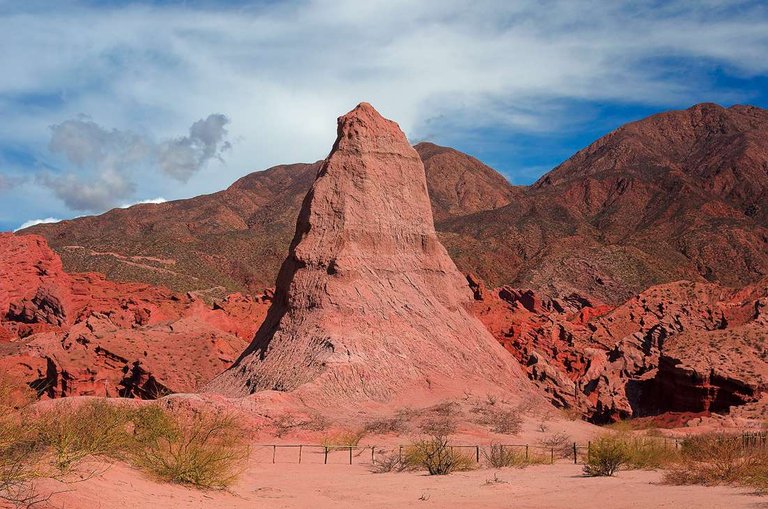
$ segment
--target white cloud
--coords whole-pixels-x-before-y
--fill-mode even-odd
[[[168,142],[162,171],[129,178],[126,170],[105,176],[123,192],[105,197],[101,176],[75,172],[93,209],[161,193],[171,199],[221,189],[245,173],[280,163],[317,160],[326,154],[335,135],[334,119],[362,100],[370,101],[385,115],[398,121],[412,139],[435,135],[447,126],[455,133],[488,127],[507,129],[511,132],[551,132],[574,120],[574,109],[586,102],[625,102],[658,106],[684,106],[700,100],[743,101],[745,97],[718,89],[699,69],[716,68],[743,77],[768,74],[768,14],[760,2],[732,2],[561,0],[480,0],[470,3],[458,0],[307,0],[197,9],[177,4],[98,8],[95,3],[10,2],[0,7],[0,68],[10,71],[0,73],[0,140],[43,152],[47,127],[86,112],[96,125]],[[203,149],[192,152],[194,133],[178,139],[178,134],[213,110],[232,119],[227,128],[233,144],[225,166]],[[61,193],[72,209],[86,206],[66,179]],[[86,143],[74,156],[80,160],[94,156]],[[198,172],[187,171],[202,158],[209,162]]]
[[[227,133],[225,126],[229,121],[224,114],[211,114],[207,118],[196,121],[189,129],[189,135],[156,142],[145,135],[114,129],[109,130],[83,116],[51,126],[51,139],[48,146],[53,154],[62,154],[78,170],[65,173],[46,172],[39,175],[37,181],[52,190],[71,210],[99,212],[110,208],[120,201],[131,197],[136,192],[139,176],[154,177],[152,170],[158,169],[166,176],[180,182],[185,182],[204,167],[212,159],[221,159],[221,154],[230,148],[229,142],[225,140]]]
[[[40,224],[56,223],[61,221],[61,219],[52,217],[47,217],[47,218],[28,220],[21,224],[18,228],[14,230],[14,232]]]

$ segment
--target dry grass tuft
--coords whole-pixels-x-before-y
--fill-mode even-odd
[[[527,455],[524,448],[506,446],[499,444],[492,444],[485,450],[483,450],[483,455],[485,462],[489,467],[496,468],[512,467],[523,468],[530,465],[549,463],[542,454],[531,454],[531,450]]]
[[[686,438],[681,445],[679,463],[666,473],[664,479],[668,484],[685,485],[692,484],[713,485],[728,484],[752,487],[761,492],[768,492],[768,450],[763,446],[754,446],[746,443],[743,436],[738,434],[709,433]]]
[[[176,415],[153,411],[142,419],[137,419],[135,435],[139,446],[132,451],[131,462],[161,480],[204,488],[225,488],[235,481],[245,465],[249,452],[245,431],[233,416],[201,412]]]
[[[361,439],[366,435],[366,431],[364,430],[344,430],[328,434],[323,438],[322,445],[330,450],[344,449],[345,448],[358,446]]]
[[[431,475],[446,475],[456,471],[467,471],[475,468],[474,459],[469,456],[451,448],[447,436],[443,435],[435,435],[416,442],[406,449],[403,461],[411,467],[425,469]]]
[[[52,408],[40,413],[35,423],[40,444],[51,452],[54,466],[62,472],[68,471],[72,466],[89,456],[94,456],[123,459],[130,448],[132,443],[128,428],[131,418],[132,410],[100,401],[95,401],[77,405],[68,401],[57,404]]]

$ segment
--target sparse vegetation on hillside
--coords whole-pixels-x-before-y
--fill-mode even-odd
[[[493,400],[487,400],[472,407],[471,412],[475,415],[474,422],[484,426],[496,433],[508,435],[516,435],[521,431],[523,422],[522,413],[519,408],[515,408],[507,407],[497,403]]]
[[[100,400],[59,401],[46,408],[21,407],[18,402],[31,400],[18,397],[24,388],[9,390],[4,381],[0,382],[0,499],[20,507],[28,507],[45,501],[49,497],[36,489],[36,480],[43,478],[56,478],[69,482],[69,478],[86,478],[95,473],[80,471],[83,460],[94,457],[103,459],[125,461],[163,481],[181,483],[203,488],[222,488],[234,481],[248,455],[247,435],[234,417],[206,412],[167,410],[156,404],[136,407]]]
[[[768,492],[768,450],[764,444],[750,444],[742,434],[709,433],[701,435],[688,437],[681,443],[679,463],[667,472],[664,477],[666,483],[680,485],[697,484],[708,485],[718,485],[723,484],[749,486],[761,492]]]
[[[342,449],[346,447],[356,447],[362,438],[366,435],[366,431],[364,430],[344,430],[331,433],[328,434],[323,438],[322,445],[330,449],[328,450]]]
[[[234,482],[241,471],[248,457],[249,449],[244,431],[233,416],[208,413],[194,413],[177,415],[160,412],[153,409],[136,420],[136,448],[130,452],[132,463],[164,481],[191,485],[204,488],[225,488]]]

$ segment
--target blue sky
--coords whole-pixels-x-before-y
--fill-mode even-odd
[[[326,156],[335,136],[335,118],[364,99],[398,122],[413,142],[425,140],[456,147],[502,171],[515,184],[528,184],[593,140],[624,123],[665,109],[685,108],[699,102],[747,103],[768,108],[768,8],[764,2],[707,0],[696,1],[510,0],[427,0],[169,1],[0,1],[0,200],[0,230],[11,230],[30,220],[69,218],[148,200],[176,199],[222,189],[242,175],[280,163],[317,160]]]

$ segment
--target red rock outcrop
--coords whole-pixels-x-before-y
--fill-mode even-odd
[[[488,291],[472,276],[476,299],[473,311],[495,336],[525,367],[530,378],[547,393],[556,406],[575,408],[592,420],[598,422],[670,412],[684,412],[696,415],[705,412],[728,412],[732,407],[760,400],[768,384],[768,352],[765,348],[768,330],[764,309],[768,294],[768,285],[764,282],[739,291],[708,283],[680,282],[653,287],[615,308],[574,297],[569,302],[539,297],[533,292],[504,288]]]
[[[94,395],[151,398],[172,392],[191,392],[207,382],[233,362],[252,336],[265,316],[270,297],[256,298],[235,294],[209,304],[191,294],[184,295],[143,284],[116,284],[97,274],[69,274],[64,271],[60,259],[48,247],[43,238],[29,235],[0,234],[0,343],[0,367],[4,373],[28,383],[44,396]]]
[[[395,123],[380,116],[369,104],[363,103],[338,120],[338,137],[302,206],[289,254],[278,276],[274,302],[254,340],[235,365],[211,384],[211,390],[237,395],[269,390],[288,391],[299,400],[337,404],[363,400],[386,402],[408,393],[411,401],[416,394],[435,399],[459,394],[468,387],[513,394],[531,389],[518,364],[467,311],[472,292],[436,237],[422,162]]]

